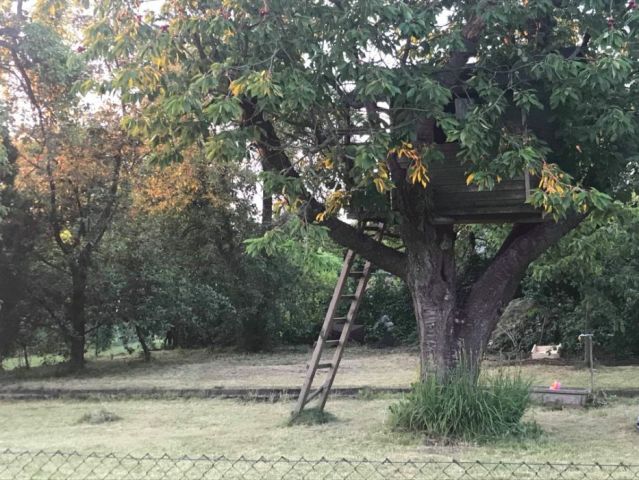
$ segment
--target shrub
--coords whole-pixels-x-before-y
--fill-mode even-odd
[[[529,394],[530,382],[525,380],[519,375],[509,377],[501,373],[482,378],[478,381],[465,369],[459,368],[444,382],[439,382],[434,376],[421,383],[414,384],[412,390],[397,404],[391,406],[391,423],[394,428],[424,433],[428,436],[472,440],[499,438],[507,435],[528,433],[530,429],[520,421],[530,401]]]
[[[383,339],[385,328],[380,328],[380,320],[384,317],[393,323],[392,335],[398,342],[406,344],[415,343],[417,338],[416,322],[413,311],[412,301],[408,290],[404,282],[400,279],[381,272],[376,272],[372,276],[365,294],[365,298],[358,315],[358,322],[366,326],[366,343],[377,343]]]

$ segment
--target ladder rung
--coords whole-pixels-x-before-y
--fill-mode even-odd
[[[308,395],[305,401],[305,405],[306,404],[310,402],[315,398],[324,390],[324,386],[321,386],[316,390]]]
[[[340,344],[339,340],[324,340],[323,345],[327,347],[334,347]],[[318,342],[316,340],[313,345],[313,347],[316,347]]]
[[[342,297],[340,298],[353,300],[357,299],[357,295],[353,294],[345,294],[340,296]]]
[[[359,278],[364,276],[365,272],[361,271],[351,271],[349,274],[350,277],[354,277]]]
[[[336,322],[334,321],[340,322],[344,322],[348,321],[348,318],[344,316],[345,317],[334,317],[333,321]]]
[[[325,369],[330,368],[334,365],[330,362],[326,362],[328,363],[320,363],[317,365],[317,369]]]

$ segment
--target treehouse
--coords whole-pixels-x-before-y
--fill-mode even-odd
[[[424,144],[434,144],[443,155],[444,161],[434,163],[429,166],[430,184],[428,188],[432,189],[433,213],[433,222],[441,224],[453,223],[457,224],[492,223],[525,223],[542,221],[542,213],[527,202],[531,193],[531,185],[534,181],[526,171],[513,178],[503,180],[495,185],[492,190],[480,190],[476,184],[467,185],[467,177],[472,169],[470,165],[462,163],[458,158],[459,144],[455,142],[446,142],[443,132],[432,120],[423,120],[418,123],[417,142]]]
[[[458,155],[460,148],[458,142],[447,142],[444,132],[433,119],[416,119],[416,145],[433,145],[442,153],[443,161],[431,163],[428,167],[429,182],[427,188],[432,202],[431,221],[436,224],[521,223],[541,222],[544,218],[541,210],[535,208],[527,202],[538,180],[525,171],[512,178],[506,178],[495,184],[492,190],[482,190],[475,184],[467,184],[468,175],[472,172],[473,166],[460,160]],[[351,203],[351,216],[357,218],[385,218],[389,213],[387,203],[372,189],[367,192],[359,192],[353,196]],[[541,114],[534,118],[535,132],[548,136],[550,127],[545,116]],[[455,113],[458,118],[463,118],[469,103],[460,99],[449,105],[449,111]],[[404,170],[408,170],[411,160],[398,158],[396,163]],[[510,120],[505,121],[511,125],[520,120],[520,112],[512,111]],[[391,210],[395,208],[394,192],[390,193]]]

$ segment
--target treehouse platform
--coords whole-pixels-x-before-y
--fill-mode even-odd
[[[430,186],[432,190],[433,208],[433,222],[441,224],[508,223],[526,223],[543,221],[542,213],[527,202],[531,193],[531,179],[527,171],[519,176],[504,180],[496,184],[492,190],[480,190],[476,184],[467,185],[466,180],[471,170],[469,165],[462,164],[457,157],[459,148],[457,143],[444,143],[436,146],[444,154],[444,161],[430,166]]]

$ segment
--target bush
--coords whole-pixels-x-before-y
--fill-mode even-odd
[[[530,401],[529,394],[530,382],[525,380],[519,375],[510,377],[500,373],[477,380],[463,368],[459,368],[443,383],[432,377],[421,383],[414,384],[411,392],[397,404],[391,406],[391,423],[394,428],[424,433],[428,436],[472,440],[497,438],[513,434],[521,434],[527,431],[527,426],[521,423],[521,419]]]
[[[400,343],[415,343],[417,339],[417,328],[410,294],[403,280],[396,277],[392,277],[382,272],[376,272],[372,276],[365,294],[365,298],[358,315],[358,322],[366,326],[366,343],[377,343],[383,339],[385,329],[380,327],[380,319],[386,319],[393,323],[392,336]]]

